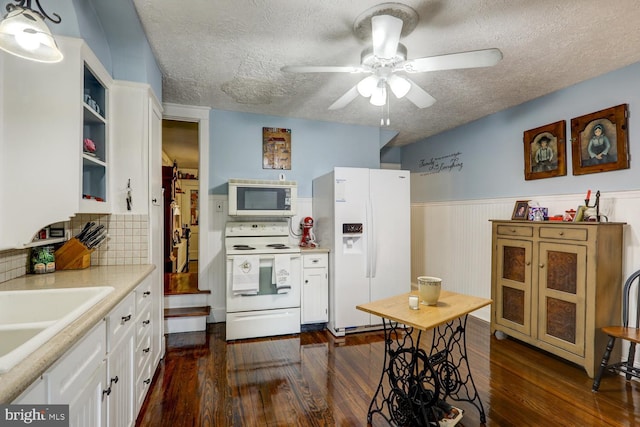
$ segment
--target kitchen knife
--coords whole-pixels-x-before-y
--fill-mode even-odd
[[[86,246],[88,242],[98,234],[105,226],[101,224],[96,227],[88,232],[81,241]]]
[[[99,247],[108,236],[107,232],[105,229],[104,231],[90,240],[87,244],[87,248],[89,249],[93,249]]]
[[[92,226],[95,225],[95,222],[94,222],[88,221],[83,228],[80,233],[79,233],[75,236],[78,240],[82,241],[82,240]]]

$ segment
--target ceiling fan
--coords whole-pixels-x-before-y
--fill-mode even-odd
[[[399,42],[402,30],[403,20],[390,15],[378,15],[371,17],[372,47],[364,50],[361,55],[361,64],[357,66],[283,66],[282,71],[298,73],[339,72],[369,74],[332,104],[330,110],[341,109],[354,100],[359,94],[370,99],[371,105],[382,106],[388,103],[389,90],[399,99],[405,97],[419,108],[429,107],[437,100],[410,79],[397,73],[399,72],[416,73],[442,70],[487,67],[497,64],[502,58],[501,50],[495,48],[412,59],[407,59],[407,48]]]

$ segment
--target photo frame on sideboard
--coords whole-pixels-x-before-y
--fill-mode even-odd
[[[579,175],[625,169],[630,167],[628,144],[628,104],[623,104],[571,119],[572,164],[573,168],[573,175]]]
[[[527,220],[528,216],[529,204],[528,205],[529,200],[519,200],[521,201],[516,201],[512,215],[512,220]]]
[[[523,138],[524,148],[525,180],[532,180],[566,175],[566,146],[565,142],[566,134],[566,122],[563,120],[526,131]]]

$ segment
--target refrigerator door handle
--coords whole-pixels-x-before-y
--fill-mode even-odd
[[[376,227],[374,215],[373,204],[370,196],[369,201],[369,228],[370,248],[368,256],[370,265],[369,272],[369,278],[376,278],[377,254],[377,244]]]
[[[371,229],[371,206],[369,198],[365,204],[365,221],[366,219],[365,227],[367,227],[363,230],[363,234],[366,239],[366,243],[365,248],[366,249],[365,260],[366,265],[365,276],[367,278],[371,278],[371,246],[372,242]]]

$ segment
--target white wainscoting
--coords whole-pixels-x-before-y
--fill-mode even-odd
[[[515,201],[527,199],[523,197],[516,199],[492,199],[412,204],[411,217],[412,243],[412,277],[414,282],[419,275],[431,275],[443,278],[443,288],[458,292],[489,298],[491,294],[491,219],[510,219]],[[610,221],[625,222],[623,272],[625,278],[640,268],[640,191],[630,191],[603,194],[600,200],[601,212],[609,217]],[[530,197],[533,203],[537,202],[539,206],[548,207],[550,215],[563,213],[566,209],[575,208],[580,204],[584,204],[584,194]],[[472,315],[490,322],[490,307],[479,310]],[[592,192],[593,204],[595,192]]]

